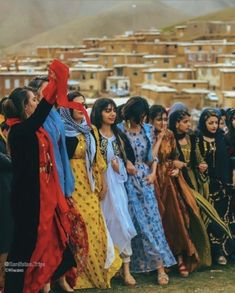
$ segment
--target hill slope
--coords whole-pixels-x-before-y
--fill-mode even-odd
[[[7,52],[12,53],[26,50],[29,52],[38,45],[63,44],[81,44],[83,38],[87,37],[111,36],[115,34],[123,33],[126,30],[146,28],[149,28],[154,26],[158,28],[178,22],[187,19],[188,16],[181,12],[164,4],[160,1],[148,1],[135,1],[137,7],[133,7],[133,1],[120,1],[120,5],[101,13],[85,17],[79,17],[73,21],[59,27],[26,40],[15,45],[7,49]]]

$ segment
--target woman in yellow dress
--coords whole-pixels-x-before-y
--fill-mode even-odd
[[[86,123],[83,112],[76,110],[70,110],[66,108],[61,108],[60,113],[65,124],[66,138],[67,149],[75,179],[75,191],[72,196],[73,201],[76,209],[78,209],[85,223],[87,229],[89,250],[87,262],[84,270],[77,279],[74,289],[89,288],[110,288],[110,280],[121,266],[121,260],[118,255],[118,253],[115,249],[105,223],[100,205],[100,201],[106,193],[107,189],[104,178],[104,173],[106,169],[106,164],[99,150],[99,136],[96,128]],[[69,92],[68,97],[69,101],[85,104],[85,97],[78,92]]]

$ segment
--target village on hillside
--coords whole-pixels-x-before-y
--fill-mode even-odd
[[[208,106],[235,107],[235,21],[190,21],[183,25],[179,25],[166,29],[146,29],[135,31],[128,31],[121,35],[100,38],[95,37],[83,39],[83,43],[78,46],[62,45],[46,46],[39,46],[33,55],[17,55],[8,56],[0,60],[0,98],[6,96],[16,87],[27,85],[30,80],[36,76],[47,74],[47,67],[50,61],[55,58],[62,60],[70,67],[69,89],[78,89],[88,97],[88,104],[92,105],[95,98],[104,97],[118,97],[122,100],[127,97],[137,95],[147,97],[150,104],[157,103],[168,107],[175,102],[179,101],[183,102],[191,109],[201,109]]]

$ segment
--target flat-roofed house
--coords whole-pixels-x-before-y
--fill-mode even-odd
[[[106,90],[106,78],[111,75],[112,75],[114,69],[110,68],[106,68],[98,65],[89,65],[91,66],[86,65],[84,66],[78,67],[74,67],[70,69],[70,75],[71,79],[80,81],[79,82],[80,90],[90,97],[96,96],[101,93],[101,92]]]
[[[151,64],[160,68],[171,68],[176,66],[176,55],[144,55],[143,58],[144,63],[149,64]]]
[[[195,79],[193,80],[170,80],[170,82],[174,88],[178,89],[176,90],[181,90],[185,88],[205,89],[209,89],[209,82],[205,80],[199,80]]]
[[[144,81],[144,74],[143,69],[149,68],[152,66],[148,64],[116,64],[118,65],[114,65],[115,75],[120,76],[128,76],[130,80],[130,91],[133,91],[135,84],[143,83]]]
[[[29,72],[23,71],[0,71],[0,98],[10,94],[11,91],[16,88],[19,87],[27,86],[30,80],[39,75],[46,75],[49,73],[46,71],[38,71],[40,72],[34,71],[27,71]]]
[[[195,79],[195,75],[196,71],[195,69],[187,68],[151,68],[143,70],[145,78],[145,83],[150,83],[155,84],[159,82],[168,82],[171,80],[177,80],[179,79],[184,80],[191,79]]]
[[[205,80],[209,81],[209,87],[213,90],[215,90],[220,89],[221,83],[221,79],[220,75],[221,69],[235,69],[235,65],[229,64],[223,63],[225,64],[197,64],[193,67],[196,69],[196,75],[197,79],[201,80]]]
[[[235,68],[222,68],[224,69],[220,69],[220,87],[221,91],[235,91]]]

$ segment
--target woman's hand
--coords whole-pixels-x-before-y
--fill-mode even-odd
[[[167,129],[165,129],[161,131],[157,136],[158,140],[160,139],[161,141],[165,135],[167,131]]]
[[[104,199],[108,189],[107,186],[106,182],[102,182],[102,186],[101,190],[99,194],[99,199],[102,200]]]
[[[127,160],[126,167],[127,173],[131,175],[136,175],[138,171],[137,171],[135,167],[131,161]]]
[[[153,184],[156,179],[156,174],[154,173],[153,173],[149,174],[149,175],[145,177],[145,179],[148,185]]]
[[[200,172],[203,173],[208,169],[208,165],[205,163],[200,163],[198,166]]]
[[[114,171],[119,174],[119,170],[120,172],[119,167],[119,163],[117,158],[113,158],[111,161],[111,165]]]
[[[184,162],[178,160],[174,160],[173,162],[174,166],[178,169],[183,169],[181,168],[187,167],[187,164]]]
[[[179,169],[177,168],[173,169],[172,172],[171,170],[169,175],[172,177],[178,177],[179,173]]]

